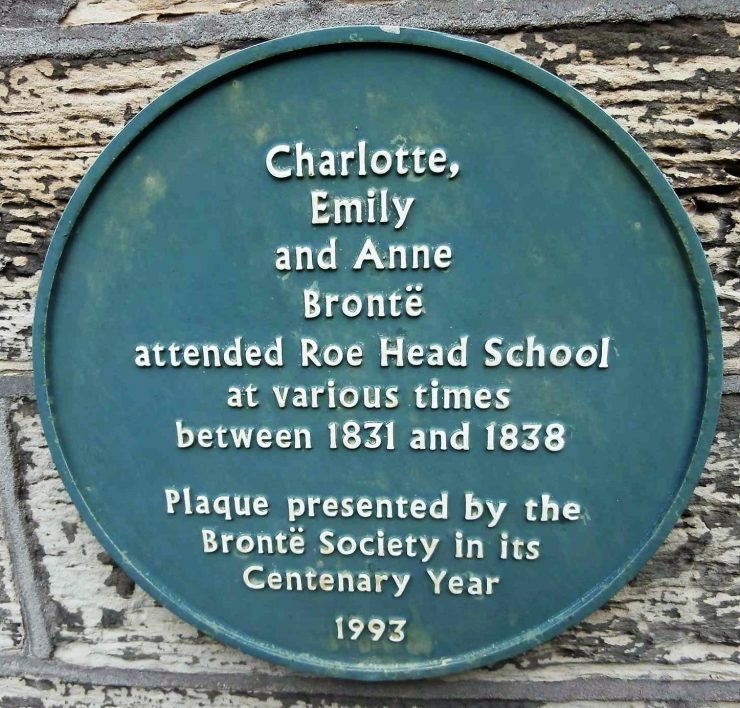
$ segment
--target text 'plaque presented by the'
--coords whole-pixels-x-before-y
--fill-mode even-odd
[[[593,612],[627,582],[658,547],[689,500],[712,440],[721,388],[721,346],[717,305],[702,248],[676,196],[650,159],[614,121],[577,91],[535,66],[482,44],[415,29],[350,27],[303,34],[234,53],[185,79],[136,116],[95,162],[65,210],[44,266],[36,314],[34,353],[39,406],[53,458],[82,516],[113,558],[150,594],[199,629],[247,652],[315,674],[371,680],[436,676],[494,663],[542,642]]]

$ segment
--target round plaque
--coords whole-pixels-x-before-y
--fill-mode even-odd
[[[721,389],[721,344],[718,311],[706,259],[680,203],[654,164],[616,123],[580,93],[536,66],[485,45],[428,31],[351,26],[268,42],[227,57],[185,79],[136,116],[105,150],[76,190],[53,238],[41,280],[34,330],[34,361],[40,413],[54,460],[83,518],[113,558],[150,594],[197,628],[243,650],[311,673],[371,680],[436,676],[498,661],[545,641],[599,607],[635,574],[665,537],[690,498],[712,440]]]

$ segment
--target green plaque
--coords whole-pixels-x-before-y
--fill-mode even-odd
[[[636,573],[665,537],[689,499],[712,440],[721,389],[721,332],[710,273],[697,238],[668,183],[633,140],[587,98],[541,69],[482,44],[414,29],[350,27],[304,34],[259,45],[216,62],[179,83],[133,119],[90,169],[62,217],[44,267],[35,322],[35,370],[42,421],[56,465],[84,519],[117,562],[153,597],[208,634],[258,656],[318,674],[372,680],[441,675],[502,660],[552,637],[599,607]]]

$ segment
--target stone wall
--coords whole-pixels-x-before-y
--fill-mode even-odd
[[[0,8],[0,419],[0,706],[196,705],[329,704],[438,704],[486,699],[524,705],[554,702],[651,704],[729,702],[740,699],[740,489],[740,169],[738,88],[740,3],[722,0],[525,2],[397,0],[304,0],[6,0]],[[39,272],[55,225],[73,189],[102,148],[138,110],[184,76],[226,54],[268,38],[312,28],[348,23],[413,25],[454,32],[510,51],[561,77],[593,98],[639,141],[673,183],[700,236],[713,272],[723,323],[726,374],[721,418],[712,453],[690,506],[662,548],[635,579],[602,609],[558,638],[501,665],[440,681],[367,685],[301,676],[221,646],[161,608],[115,566],[81,521],[51,461],[36,411],[31,374],[31,325]]]

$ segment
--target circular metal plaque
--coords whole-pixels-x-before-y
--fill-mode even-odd
[[[658,547],[689,500],[712,440],[721,389],[720,325],[711,276],[697,237],[671,188],[648,157],[618,125],[584,96],[539,68],[482,44],[419,30],[355,27],[326,30],[272,41],[219,60],[170,89],[132,120],[89,170],[60,221],[43,268],[34,331],[34,361],[40,413],[53,458],[83,518],[110,554],[136,582],[178,615],[214,637],[256,655],[314,673],[372,680],[435,676],[493,663],[540,643],[594,611],[627,582]]]

